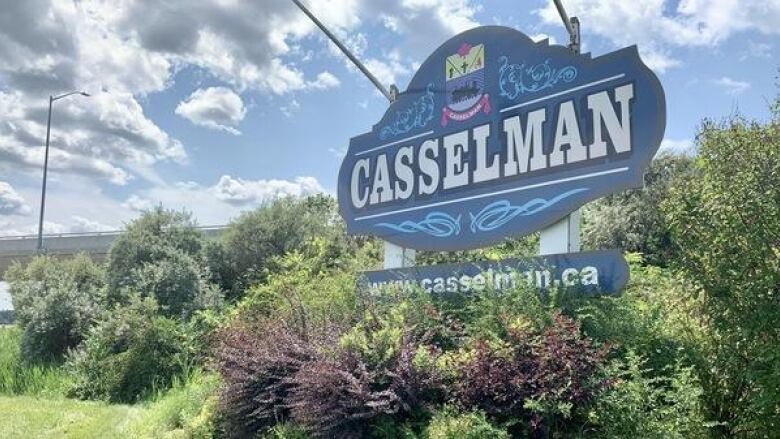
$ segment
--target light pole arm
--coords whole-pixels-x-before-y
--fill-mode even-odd
[[[76,94],[80,94],[83,96],[90,96],[89,94],[83,91],[75,90],[77,91],[73,91],[56,96],[50,97],[50,99],[52,102],[72,95]]]

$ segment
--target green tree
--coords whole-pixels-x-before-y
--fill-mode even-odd
[[[587,205],[584,209],[583,241],[584,247],[593,249],[618,248],[626,251],[643,253],[645,261],[653,265],[666,266],[674,252],[666,220],[660,208],[661,203],[667,198],[670,187],[677,178],[686,178],[693,170],[693,158],[684,155],[664,154],[652,161],[644,177],[644,187],[607,196]]]
[[[718,423],[717,434],[722,437],[775,437],[780,427],[780,115],[776,113],[770,121],[762,123],[735,117],[723,123],[705,122],[698,136],[699,155],[696,161],[697,177],[678,180],[664,206],[678,255],[678,267],[690,284],[690,293],[699,303],[699,311],[691,316],[708,335],[702,339],[697,368],[704,391],[704,400],[711,418]]]

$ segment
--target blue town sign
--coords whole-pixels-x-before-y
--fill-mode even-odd
[[[665,129],[665,97],[659,80],[640,59],[635,45],[596,58],[577,54],[562,46],[550,46],[547,41],[536,43],[522,33],[506,27],[488,26],[469,30],[445,42],[421,66],[406,89],[371,131],[353,138],[339,173],[338,194],[340,209],[350,233],[374,235],[403,247],[425,250],[460,250],[488,246],[511,236],[522,236],[554,223],[588,201],[628,188],[641,186],[644,171],[660,145]]]
[[[494,262],[479,262],[404,268],[364,272],[360,279],[361,287],[375,295],[381,294],[386,287],[416,288],[434,295],[445,295],[449,293],[469,294],[487,289],[500,291],[526,285],[541,291],[548,291],[558,287],[575,290],[589,296],[602,295],[619,295],[629,279],[629,271],[628,266],[621,252],[617,250],[597,251],[543,256],[515,259],[510,259]]]

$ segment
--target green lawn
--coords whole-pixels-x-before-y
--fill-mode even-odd
[[[145,408],[139,406],[111,405],[103,403],[78,401],[66,399],[54,400],[23,396],[9,397],[1,396],[0,401],[0,436],[7,439],[16,438],[113,438],[130,437],[128,430],[133,421],[141,416]]]

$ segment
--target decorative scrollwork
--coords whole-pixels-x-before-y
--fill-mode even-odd
[[[454,235],[459,235],[461,231],[461,214],[456,218],[442,212],[431,212],[424,219],[418,222],[407,220],[399,224],[385,223],[379,223],[375,225],[404,233],[416,233],[421,232],[436,237],[448,237]]]
[[[425,94],[417,99],[410,107],[400,111],[396,111],[395,118],[393,122],[381,128],[379,136],[382,141],[395,136],[406,133],[416,128],[421,128],[427,125],[434,117],[434,99],[433,84],[431,83],[426,88]]]
[[[492,203],[486,206],[476,215],[469,213],[471,221],[470,228],[473,233],[483,232],[496,229],[504,225],[518,216],[526,216],[535,214],[575,194],[588,190],[588,188],[580,188],[565,192],[549,200],[538,198],[533,199],[520,206],[514,206],[507,200],[500,200]]]
[[[517,64],[509,64],[509,58],[503,55],[499,59],[500,66],[499,71],[499,83],[500,95],[512,100],[525,93],[531,93],[539,91],[543,89],[552,87],[561,80],[565,82],[570,82],[576,78],[578,72],[576,67],[570,65],[559,68],[551,68],[549,59],[542,63],[527,67],[525,63]]]

